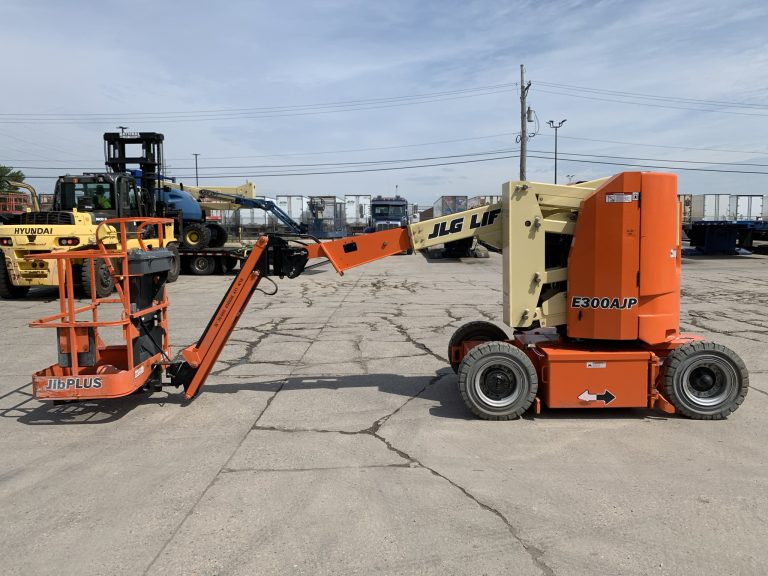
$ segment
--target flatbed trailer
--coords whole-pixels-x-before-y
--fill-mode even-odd
[[[768,221],[756,220],[740,220],[720,221],[698,220],[685,225],[684,231],[689,239],[691,247],[704,254],[738,254],[740,249],[751,251],[754,247],[754,240],[768,240]]]
[[[252,246],[245,244],[226,246],[216,248],[190,249],[181,247],[179,250],[182,272],[199,276],[226,273],[237,268],[239,262],[246,258]]]

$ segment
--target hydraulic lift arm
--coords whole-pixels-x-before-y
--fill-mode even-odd
[[[198,192],[200,200],[211,199],[222,202],[227,203],[226,209],[253,208],[260,209],[270,213],[293,232],[299,234],[306,234],[307,230],[306,224],[300,223],[294,220],[271,200],[235,195],[207,189],[201,188]]]
[[[341,274],[347,269],[402,252],[411,247],[407,229],[401,228],[329,242],[304,245],[294,245],[277,235],[261,236],[246,260],[242,262],[239,272],[224,296],[198,342],[184,349],[181,354],[183,360],[172,364],[168,371],[173,385],[183,385],[187,399],[193,399],[207,378],[250,299],[263,277],[272,276],[294,278],[302,273],[309,258],[323,257],[328,259],[333,267]]]
[[[570,206],[577,207],[583,197],[592,192],[599,182],[575,187],[551,186],[541,184],[509,183],[508,201],[488,205],[399,228],[326,242],[318,242],[297,246],[276,235],[262,236],[257,242],[218,307],[198,342],[182,350],[183,361],[173,364],[169,370],[173,385],[183,385],[187,399],[193,399],[210,373],[244,309],[264,275],[294,278],[302,273],[309,259],[326,258],[339,274],[343,275],[345,270],[413,249],[420,250],[443,243],[477,236],[483,242],[500,249],[510,241],[502,226],[504,206],[516,201],[528,208],[535,207],[538,212],[529,216],[531,220],[527,225],[537,230],[543,224],[547,227],[572,229],[573,220],[555,218],[552,222],[544,218],[538,204],[547,202],[554,207],[549,212],[559,213]],[[530,324],[541,312],[535,312],[522,319]],[[222,199],[228,195],[214,192],[209,195]],[[534,308],[526,299],[522,305]],[[514,206],[515,212],[520,212],[519,206]],[[246,206],[255,200],[248,199]],[[537,217],[541,222],[535,223]]]

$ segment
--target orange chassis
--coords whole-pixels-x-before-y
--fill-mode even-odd
[[[535,366],[538,382],[538,390],[534,406],[535,413],[539,415],[542,402],[548,408],[654,408],[669,414],[676,413],[675,407],[666,399],[661,391],[661,367],[669,352],[679,346],[704,339],[699,335],[683,334],[662,346],[653,347],[619,348],[607,345],[565,343],[556,333],[534,330],[530,332],[516,334],[515,338],[504,341],[522,350]],[[469,340],[451,348],[451,361],[458,365],[470,351],[485,341]]]

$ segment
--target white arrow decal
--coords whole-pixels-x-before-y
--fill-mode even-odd
[[[578,396],[578,399],[587,402],[598,401],[602,401],[606,405],[610,404],[615,398],[615,397],[610,391],[606,390],[602,393],[598,394],[592,394],[586,389],[582,394]]]

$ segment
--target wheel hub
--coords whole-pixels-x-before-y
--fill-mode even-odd
[[[497,366],[488,370],[484,375],[480,384],[480,388],[484,395],[493,400],[498,401],[508,397],[514,392],[516,385],[516,380],[514,375],[510,369],[502,366]]]
[[[737,380],[737,376],[732,366],[718,357],[712,356],[707,356],[687,368],[683,376],[682,385],[685,396],[694,404],[705,407],[715,406],[724,401],[735,388]]]

